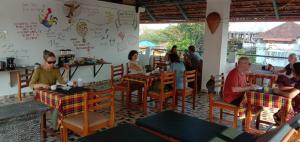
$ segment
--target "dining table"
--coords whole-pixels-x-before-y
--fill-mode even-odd
[[[58,113],[58,120],[59,125],[57,126],[61,127],[60,123],[64,118],[65,117],[78,114],[84,111],[84,95],[89,91],[91,91],[91,89],[82,87],[72,87],[71,89],[67,90],[66,90],[59,88],[55,90],[43,89],[41,89],[35,90],[35,100],[42,103],[43,104],[50,107],[53,111],[53,109],[57,109]],[[42,118],[42,122],[43,128],[42,133],[43,137],[45,136],[47,132],[54,133],[54,134],[56,133],[46,127],[46,114],[44,114]]]
[[[245,130],[250,132],[254,130],[256,130],[251,127],[252,117],[252,109],[251,109],[253,106],[260,107],[276,108],[280,109],[284,109],[283,113],[281,113],[281,124],[285,123],[287,121],[287,117],[288,113],[287,112],[291,109],[292,105],[292,100],[288,98],[274,94],[271,89],[265,90],[267,89],[263,89],[261,90],[247,91],[244,96],[244,100],[242,101],[241,106],[242,107],[246,108],[246,115],[245,126]]]
[[[159,79],[160,75],[160,73],[150,73],[146,74],[129,74],[124,76],[123,79],[129,82],[129,87],[130,85],[130,83],[135,83],[142,84],[144,86],[144,90],[142,94],[142,106],[144,114],[147,114],[147,95],[148,91],[151,86],[153,82],[154,81]]]
[[[60,117],[64,117],[70,115],[74,115],[79,113],[83,111],[84,106],[83,97],[90,89],[82,87],[75,87],[68,90],[60,89],[53,90],[45,89],[40,89],[35,91],[35,99],[40,102],[53,108],[57,109],[60,115]]]

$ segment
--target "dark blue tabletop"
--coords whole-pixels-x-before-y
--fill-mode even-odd
[[[153,134],[147,132],[142,129],[135,126],[131,124],[123,124],[111,129],[110,129],[100,132],[84,137],[78,140],[81,142],[126,142],[167,142],[167,140],[165,140]]]
[[[179,140],[183,142],[221,142],[234,141],[251,142],[255,140],[255,137],[250,134],[240,131],[236,129],[224,126],[199,119],[182,114],[171,111],[166,111],[156,115],[141,119],[137,120],[136,123],[138,125],[155,131],[160,133],[174,138]]]

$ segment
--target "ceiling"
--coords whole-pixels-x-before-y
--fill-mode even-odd
[[[106,0],[108,1],[130,5],[134,5],[138,7],[142,7],[146,10],[140,14],[140,23],[166,23],[189,22],[198,22],[205,21],[206,7],[206,0]],[[230,14],[230,21],[235,22],[263,21],[300,21],[300,0],[232,0]]]

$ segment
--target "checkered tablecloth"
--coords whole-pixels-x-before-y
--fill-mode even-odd
[[[279,96],[280,95],[275,95],[268,93],[264,93],[252,91],[246,93],[242,104],[246,106],[247,101],[248,102],[253,106],[269,107],[272,108],[283,108],[281,107],[288,109],[291,107],[291,100],[285,97]]]
[[[82,112],[84,108],[83,100],[84,98],[83,97],[86,92],[82,93],[65,95],[66,94],[63,94],[48,90],[37,90],[35,91],[36,95],[35,98],[36,100],[41,102],[42,103],[58,110],[62,116],[66,116],[76,114]]]

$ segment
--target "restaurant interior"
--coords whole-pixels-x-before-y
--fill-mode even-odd
[[[295,53],[281,60],[288,60],[289,64],[285,68],[269,65],[253,64],[248,57],[236,57],[234,63],[227,63],[228,33],[229,22],[284,22],[300,20],[300,0],[104,0],[2,0],[0,6],[0,142],[99,142],[162,142],[166,141],[179,142],[300,142],[300,107],[300,64]],[[199,47],[189,46],[186,51],[177,51],[175,46],[169,49],[158,47],[151,49],[147,46],[139,48],[139,24],[160,24],[162,23],[205,23],[205,29],[202,56],[198,52]],[[140,58],[141,53],[149,53],[147,57]]]

